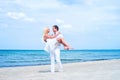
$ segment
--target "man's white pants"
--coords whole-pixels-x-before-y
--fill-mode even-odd
[[[51,64],[51,72],[54,72],[55,70],[55,58],[56,60],[56,61],[59,67],[59,71],[60,70],[63,68],[60,58],[60,50],[61,49],[57,48],[56,49],[50,52]]]

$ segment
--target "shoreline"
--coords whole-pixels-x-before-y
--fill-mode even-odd
[[[71,63],[63,64],[64,70],[63,72],[58,72],[56,68],[56,71],[53,75],[50,71],[50,65],[33,66],[29,66],[15,67],[0,68],[0,80],[81,80],[79,79],[84,80],[120,80],[120,75],[119,77],[120,71],[120,59],[117,59],[113,60],[109,60],[95,61],[83,62]]]
[[[35,66],[46,66],[47,65],[47,66],[51,64],[38,64],[34,65],[35,64],[31,65],[23,65],[11,66],[7,66],[3,67],[5,66],[1,67],[0,66],[0,70],[2,68],[10,68],[23,67],[28,67],[32,66],[30,67]],[[114,60],[120,60],[120,59],[101,59],[99,60],[100,59],[96,60],[84,61],[72,62],[62,63],[63,65],[66,64],[79,63],[88,62],[101,61]]]

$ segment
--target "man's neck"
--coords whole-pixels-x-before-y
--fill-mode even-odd
[[[56,32],[53,33],[56,34],[60,31],[56,31]]]

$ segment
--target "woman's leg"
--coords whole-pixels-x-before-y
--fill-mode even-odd
[[[69,46],[69,43],[68,45],[64,38],[58,38],[57,41],[62,44],[63,44],[65,50],[73,49]]]

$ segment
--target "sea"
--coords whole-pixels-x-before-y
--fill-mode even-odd
[[[49,65],[50,63],[50,54],[46,52],[43,50],[0,50],[0,68],[11,67],[27,66],[32,66]],[[61,50],[61,60],[63,64],[70,63],[83,62],[94,61],[107,60],[120,59],[120,50]]]

